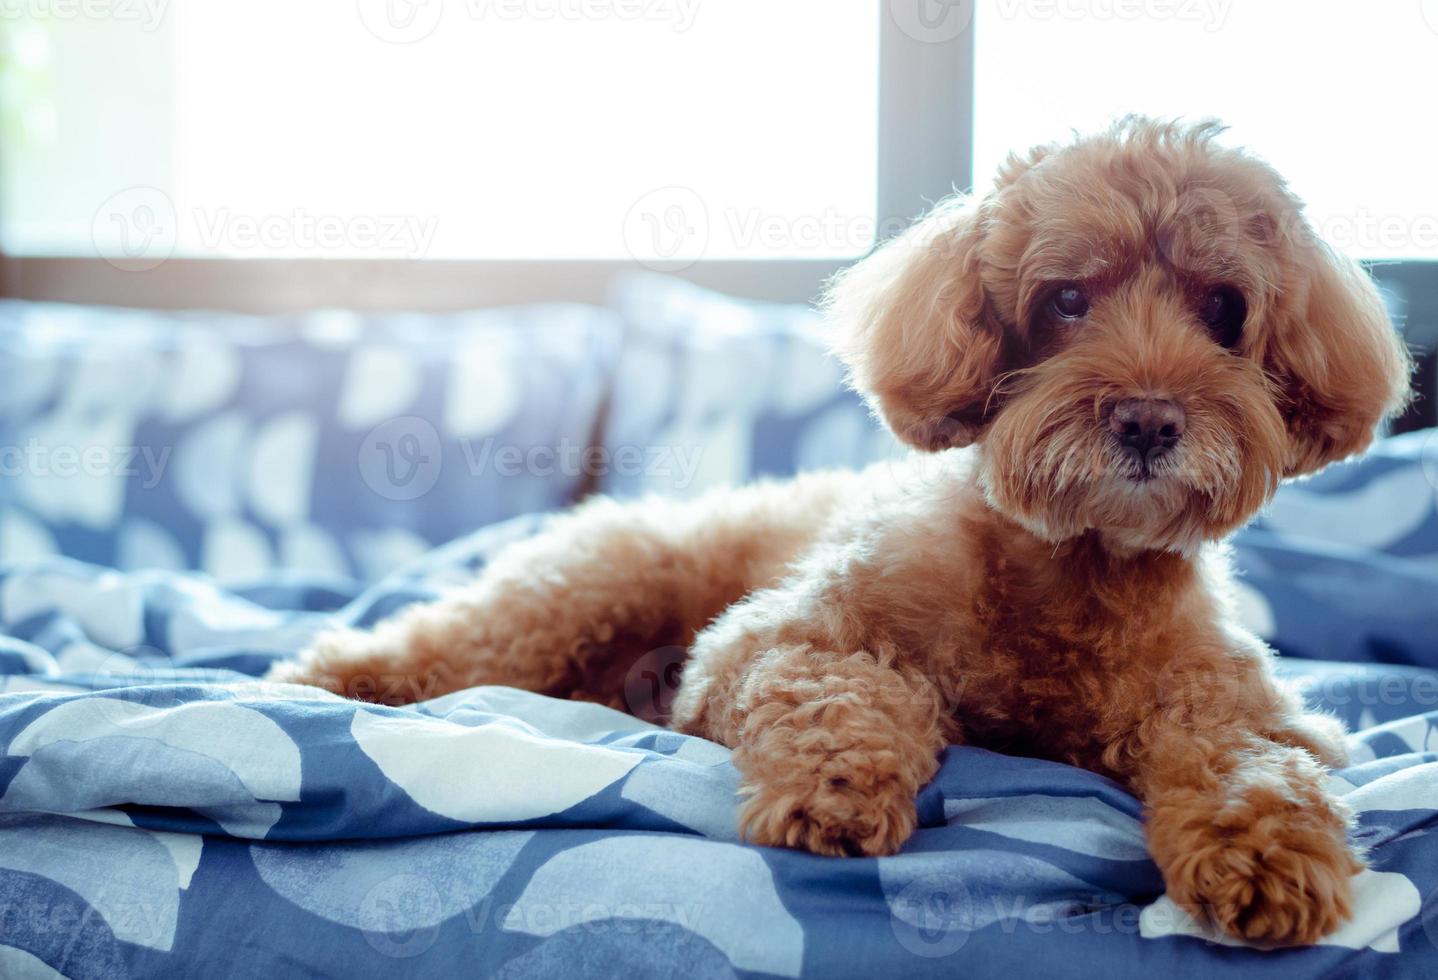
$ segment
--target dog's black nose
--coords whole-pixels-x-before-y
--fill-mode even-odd
[[[1179,405],[1167,399],[1141,398],[1127,398],[1115,405],[1110,418],[1110,428],[1121,447],[1137,454],[1141,462],[1147,463],[1173,447],[1180,439],[1185,429],[1185,414]]]

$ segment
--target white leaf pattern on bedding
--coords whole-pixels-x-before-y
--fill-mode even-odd
[[[314,846],[298,850],[288,845],[254,844],[249,852],[260,877],[280,895],[304,909],[333,922],[371,932],[395,933],[428,928],[477,905],[509,870],[534,833],[511,831],[450,835],[393,842],[356,842]]]
[[[59,703],[27,726],[9,743],[8,756],[29,757],[0,798],[0,806],[7,810],[56,809],[71,812],[120,803],[160,804],[215,808],[216,820],[232,832],[262,836],[281,816],[275,801],[298,800],[301,778],[300,748],[274,721],[247,707],[220,701],[200,701],[167,708],[153,707],[143,703],[102,696]]]
[[[410,414],[423,382],[421,366],[414,353],[393,345],[374,345],[357,348],[351,352],[338,398],[336,417],[340,424],[352,429],[366,430],[385,420]]]
[[[465,822],[528,820],[556,813],[582,802],[624,776],[643,759],[642,754],[544,738],[498,722],[470,727],[420,715],[405,716],[356,710],[350,730],[360,749],[371,758],[389,780],[406,792],[416,803],[432,812]]]
[[[247,481],[250,506],[260,519],[274,526],[284,528],[300,523],[309,516],[312,483],[318,462],[316,455],[319,439],[320,421],[306,412],[292,411],[268,420],[257,430],[252,444]]]
[[[248,457],[254,423],[237,411],[226,411],[210,417],[188,429],[175,448],[170,464],[173,470],[174,492],[179,503],[201,520],[206,522],[233,516],[241,512],[244,465]]]
[[[54,569],[27,576],[8,576],[0,587],[0,612],[6,621],[17,622],[42,612],[59,612],[75,622],[86,637],[117,650],[139,645],[143,637],[141,592],[136,582],[119,574],[84,575],[65,569]]]
[[[558,700],[531,692],[505,686],[487,686],[459,691],[425,702],[422,710],[427,714],[464,724],[468,716],[498,715],[521,723],[533,732],[547,737],[583,742],[622,733],[643,733],[661,730],[652,724],[597,703],[575,700]]]
[[[1438,810],[1438,761],[1399,770],[1354,788],[1344,799],[1357,813],[1379,810],[1408,810],[1417,809]]]
[[[444,413],[445,429],[452,435],[473,437],[502,430],[511,420],[522,402],[518,373],[510,350],[511,338],[496,333],[475,339],[463,345],[454,355]]]
[[[130,517],[125,520],[117,531],[116,564],[120,569],[173,570],[183,569],[186,565],[184,550],[171,532],[156,522],[140,517]]]
[[[255,525],[240,519],[220,519],[208,525],[204,531],[201,549],[201,566],[207,574],[222,580],[235,580],[255,577],[272,566],[272,548],[266,535]]]
[[[619,918],[669,921],[703,937],[727,955],[736,968],[798,977],[803,962],[804,932],[798,921],[786,910],[775,889],[772,873],[757,851],[727,844],[684,838],[664,838],[662,854],[656,847],[660,838],[633,834],[573,846],[551,858],[534,873],[524,891],[501,923],[504,930],[548,937],[568,927]],[[702,866],[709,869],[707,888],[697,893],[690,869]],[[582,901],[577,900],[573,887],[578,880],[587,882]]]
[[[19,510],[8,508],[0,512],[0,561],[8,562],[58,554],[59,548],[54,536],[45,524],[26,515]]]
[[[1419,467],[1409,467],[1376,477],[1360,487],[1344,492],[1314,493],[1299,485],[1286,486],[1264,517],[1264,524],[1281,534],[1340,543],[1365,548],[1381,549],[1404,538],[1427,520],[1434,510],[1434,488]]]
[[[146,830],[58,817],[17,818],[0,816],[0,868],[43,875],[77,894],[103,918],[117,939],[161,950],[170,949],[174,939],[181,890],[189,886],[194,867],[187,854],[177,859],[174,846]]]
[[[222,336],[204,331],[188,331],[178,343],[168,371],[167,387],[161,396],[160,414],[170,422],[183,422],[196,418],[221,406],[232,397],[239,384],[242,371],[241,359],[235,350]]]
[[[54,526],[78,525],[93,533],[115,526],[123,513],[127,485],[122,469],[124,448],[134,444],[134,417],[122,411],[99,415],[64,410],[34,422],[26,445],[56,450],[56,455],[42,457],[5,475],[34,513]],[[95,466],[81,451],[96,447],[105,454],[101,466]],[[57,454],[60,448],[67,448],[76,454],[69,462]]]
[[[901,943],[909,947],[905,939],[917,939],[931,950],[943,950],[945,939],[956,948],[967,941],[965,935],[998,923],[1010,929],[1018,922],[1049,924],[1063,919],[1071,910],[1090,908],[1099,899],[1117,901],[1120,895],[1102,896],[1102,889],[1052,863],[1029,855],[986,848],[975,848],[934,854],[904,854],[878,860],[880,882]]]
[[[70,980],[65,975],[58,972],[28,952],[11,946],[0,944],[0,976],[13,980]]]

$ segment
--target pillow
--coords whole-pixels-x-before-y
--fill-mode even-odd
[[[613,315],[573,304],[451,314],[357,314],[324,312],[288,317],[135,311],[0,300],[0,560],[55,554],[122,568],[196,568],[234,582],[279,568],[373,579],[427,549],[486,523],[571,502],[585,477],[581,452],[590,443],[620,334]]]
[[[1312,478],[1284,485],[1268,508],[1251,527],[1296,544],[1313,541],[1390,556],[1438,572],[1438,429],[1426,429],[1379,440],[1363,457],[1330,467]]]
[[[718,294],[677,279],[648,274],[625,277],[616,285],[611,304],[624,322],[625,336],[601,445],[595,459],[599,490],[623,497],[648,492],[688,498],[715,486],[740,484],[761,476],[783,476],[810,469],[860,466],[904,452],[895,439],[872,418],[861,398],[843,385],[843,368],[827,350],[818,313],[809,307],[743,301]]]

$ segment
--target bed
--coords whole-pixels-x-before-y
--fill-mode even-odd
[[[889,451],[831,374],[796,380],[810,329],[800,311],[749,311],[742,331],[724,300],[649,281],[620,298],[615,316],[562,318],[590,344],[578,358],[571,335],[536,372],[634,372],[676,387],[575,383],[548,431],[506,435],[515,444],[592,438],[600,447],[729,445],[731,452],[663,473],[654,461],[598,474],[598,486],[534,485],[546,495],[513,507],[508,483],[485,495],[482,521],[458,497],[487,475],[436,473],[425,496],[363,467],[381,415],[345,430],[361,466],[316,468],[304,522],[338,546],[300,549],[271,486],[237,514],[178,486],[125,484],[122,503],[96,520],[57,519],[38,496],[10,501],[8,560],[0,565],[0,978],[543,976],[1191,976],[1438,976],[1438,441],[1431,432],[1390,439],[1366,460],[1289,489],[1236,546],[1243,618],[1281,651],[1280,671],[1353,729],[1351,764],[1331,778],[1358,815],[1354,836],[1369,852],[1353,920],[1314,948],[1262,951],[1219,937],[1172,905],[1143,844],[1141,806],[1122,787],[1094,774],[1054,763],[953,746],[918,801],[922,827],[896,857],[836,860],[743,844],[735,828],[737,776],[725,747],[659,729],[601,706],[484,687],[397,709],[255,679],[329,624],[367,625],[470,576],[501,548],[538,530],[555,507],[583,490],[697,492],[705,483],[838,461],[824,453]],[[189,432],[246,414],[246,372],[272,340],[252,326],[229,397],[181,419]],[[791,383],[770,385],[782,403],[734,405],[725,366],[758,365]],[[32,403],[34,419],[67,413],[63,383]],[[323,425],[307,450],[322,460],[336,437]],[[393,363],[373,359],[362,371],[393,380]],[[6,444],[23,444],[14,404]],[[153,524],[167,531],[168,544],[135,532]],[[464,512],[480,527],[440,525]],[[407,526],[402,548],[380,532]],[[332,324],[317,350],[337,350]]]

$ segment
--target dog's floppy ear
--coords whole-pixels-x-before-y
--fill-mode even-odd
[[[971,444],[983,429],[1002,356],[1003,330],[988,311],[980,274],[981,204],[957,196],[940,203],[927,216],[830,282],[823,304],[838,334],[834,348],[849,367],[851,384],[865,395],[895,435],[916,448],[934,450]]]
[[[1264,342],[1263,363],[1280,388],[1290,444],[1286,476],[1306,475],[1363,450],[1368,447],[1378,423],[1406,403],[1411,362],[1388,318],[1381,297],[1369,276],[1354,262],[1339,255],[1310,231],[1293,248],[1292,276],[1277,304],[1273,329]]]

